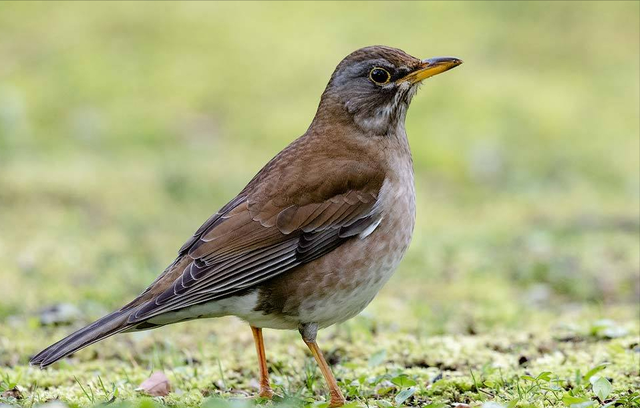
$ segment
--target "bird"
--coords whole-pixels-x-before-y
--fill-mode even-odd
[[[259,397],[271,398],[275,393],[270,385],[262,328],[297,330],[316,361],[329,389],[329,407],[341,407],[346,401],[316,341],[318,330],[347,320],[357,315],[369,304],[395,271],[410,243],[414,228],[416,207],[412,156],[405,127],[405,120],[410,103],[423,80],[463,64],[461,59],[453,57],[418,59],[397,48],[377,45],[358,49],[347,56],[337,65],[322,95],[315,115],[308,129],[266,164],[235,197],[204,222],[179,250],[176,258],[141,294],[121,308],[80,329],[33,356],[29,363],[44,368],[83,348],[116,334],[151,329],[188,320],[234,315],[248,323],[252,331],[259,364]]]

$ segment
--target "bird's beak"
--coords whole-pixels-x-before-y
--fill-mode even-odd
[[[453,57],[438,57],[436,58],[426,59],[421,61],[421,64],[418,68],[407,75],[396,81],[399,82],[403,82],[407,81],[413,84],[417,83],[425,79],[449,70],[463,63],[463,60]]]

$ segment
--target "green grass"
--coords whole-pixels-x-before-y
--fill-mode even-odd
[[[620,402],[622,406],[635,407],[640,403],[638,372],[638,350],[637,333],[621,332],[620,337],[610,338],[587,325],[558,324],[542,332],[496,330],[490,333],[472,335],[452,334],[427,337],[414,331],[397,331],[363,317],[335,329],[329,329],[321,336],[327,356],[334,364],[336,374],[348,399],[360,406],[445,406],[439,404],[496,402],[513,407],[570,406],[568,402],[593,402],[582,406],[602,406],[601,402]],[[5,373],[0,389],[20,385],[24,398],[15,402],[27,406],[58,398],[77,406],[97,405],[112,400],[133,402],[137,406],[143,406],[148,398],[134,389],[154,370],[165,370],[175,391],[164,399],[156,397],[154,404],[200,406],[221,398],[225,400],[246,399],[257,391],[257,371],[250,332],[239,322],[228,322],[208,331],[201,322],[166,329],[163,335],[143,333],[113,340],[59,364],[53,370],[41,371],[33,367],[17,366]],[[268,357],[272,368],[271,378],[278,396],[276,403],[316,406],[326,396],[326,389],[318,371],[295,333],[271,334],[266,337]],[[602,369],[597,374],[607,386],[599,401],[589,379],[591,369]],[[61,334],[66,330],[44,330],[47,340]],[[25,346],[32,347],[39,339],[24,339]],[[633,330],[630,325],[618,329]]]
[[[29,356],[83,324],[127,302],[153,280],[202,221],[237,193],[264,163],[307,128],[331,72],[341,58],[358,47],[374,44],[397,46],[419,57],[454,55],[466,60],[463,66],[427,82],[413,101],[406,123],[415,161],[418,217],[414,241],[398,272],[361,316],[320,333],[319,344],[325,351],[350,402],[367,407],[479,405],[495,403],[510,407],[639,407],[640,186],[640,23],[638,2],[483,3],[479,2],[209,3],[0,3],[0,341],[0,393],[17,386],[23,398],[0,397],[0,403],[30,407],[57,398],[72,406],[94,406],[113,400],[113,404],[225,407],[251,404],[241,399],[256,392],[257,367],[249,328],[234,318],[200,321],[109,339],[43,371],[26,366]],[[327,390],[297,333],[266,331],[267,353],[279,404],[318,406]],[[166,398],[148,399],[134,389],[155,370],[165,370],[175,391]],[[42,326],[39,310],[60,303],[75,305],[79,311],[68,326]],[[600,366],[597,379],[587,373]]]

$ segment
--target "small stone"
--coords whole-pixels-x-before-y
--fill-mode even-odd
[[[431,381],[432,384],[442,379],[443,379],[443,373],[441,372],[439,372]]]
[[[57,304],[40,311],[39,317],[41,326],[49,326],[68,325],[77,321],[81,318],[82,314],[78,308],[71,304],[65,303]]]

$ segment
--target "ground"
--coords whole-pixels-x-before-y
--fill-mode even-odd
[[[296,332],[264,331],[272,382],[279,397],[273,402],[247,399],[257,391],[257,366],[249,327],[235,318],[191,322],[142,333],[120,335],[79,352],[43,371],[26,365],[30,356],[68,333],[132,299],[174,258],[176,251],[209,215],[234,196],[265,162],[307,128],[332,68],[351,50],[376,43],[397,46],[421,57],[456,55],[466,64],[426,82],[409,108],[407,127],[415,164],[418,216],[413,243],[400,268],[372,304],[358,318],[320,332],[318,340],[352,406],[493,407],[640,407],[640,361],[640,154],[640,3],[632,2],[485,3],[481,2],[189,3],[1,3],[0,8],[0,384],[0,406],[68,405],[241,407],[248,405],[322,406],[328,390]],[[156,370],[166,373],[173,391],[165,397],[150,397],[135,389]]]
[[[426,335],[422,330],[397,326],[392,319],[374,319],[368,314],[321,334],[320,341],[350,404],[369,407],[414,406],[447,407],[462,403],[474,406],[487,402],[495,402],[510,407],[601,406],[612,401],[611,406],[640,407],[640,382],[638,370],[640,359],[637,328],[603,320],[591,321],[584,316],[598,316],[603,312],[592,310],[584,314],[567,311],[562,322],[552,318],[524,330],[491,329],[481,334]],[[296,333],[266,332],[266,343],[272,382],[278,395],[274,402],[248,400],[257,392],[257,367],[250,330],[243,322],[229,319],[222,324],[203,322],[183,324],[158,332],[138,333],[107,341],[45,371],[22,365],[4,371],[0,386],[4,390],[18,386],[22,399],[3,398],[2,402],[30,407],[49,400],[62,400],[72,406],[91,406],[110,402],[138,406],[243,406],[254,404],[321,407],[328,392],[319,372]],[[43,335],[21,338],[19,346],[15,348],[16,330],[25,331],[22,326],[4,328],[0,334],[3,345],[2,359],[5,364],[66,333],[68,328],[39,329]],[[152,371],[164,371],[174,389],[168,396],[151,398],[136,390]],[[608,314],[626,321],[625,312],[611,310]],[[593,386],[597,376],[604,385]]]

